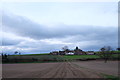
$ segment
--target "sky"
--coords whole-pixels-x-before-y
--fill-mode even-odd
[[[106,46],[110,46],[114,48],[114,49],[118,47],[118,3],[116,2],[3,2],[1,9],[0,7],[0,11],[2,14],[2,20],[0,21],[2,25],[2,31],[0,35],[0,37],[2,40],[2,44],[1,46],[4,53],[12,54],[16,51],[18,51],[24,54],[33,53],[31,54],[42,53],[47,53],[52,51],[61,50],[62,50],[62,47],[66,46],[70,49],[75,49],[76,45],[77,46],[84,51],[88,51],[93,50],[98,51],[101,47]]]

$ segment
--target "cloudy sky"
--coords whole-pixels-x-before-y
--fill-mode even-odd
[[[0,8],[0,12],[2,12],[2,31],[0,35],[0,38],[2,38],[2,51],[13,55],[14,51],[19,51],[24,54],[27,53],[46,53],[51,51],[60,50],[64,46],[68,46],[69,49],[73,49],[77,46],[81,49],[85,51],[92,50],[99,50],[101,47],[106,46],[111,46],[115,49],[118,45],[118,38],[117,40],[118,34],[118,24],[117,19],[118,15],[118,3],[116,2],[20,2],[22,3],[15,2],[7,3],[7,2],[2,5],[2,8]]]

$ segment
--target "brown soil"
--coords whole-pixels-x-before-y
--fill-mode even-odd
[[[110,75],[116,76],[120,75],[118,73],[118,67],[119,61],[107,61],[107,63],[104,63],[104,61],[81,61],[77,62],[72,62],[72,64],[77,65],[82,68],[88,69],[88,70],[96,72]]]
[[[99,72],[98,70],[98,72],[87,68],[85,68],[90,66],[90,68],[93,66],[88,65],[92,62],[88,63],[90,62],[83,62],[79,61],[81,62],[67,62],[51,63],[35,63],[19,64],[3,64],[3,78],[98,78],[102,77]],[[102,64],[103,66],[101,69],[103,68],[104,69],[105,67],[105,70],[107,66],[104,66],[104,63]],[[99,70],[95,67],[94,65],[93,69]],[[109,66],[108,64],[108,67],[110,67],[113,65]],[[111,69],[113,68],[110,68],[107,70]],[[112,71],[114,72],[114,68]],[[82,64],[82,68],[81,66]]]

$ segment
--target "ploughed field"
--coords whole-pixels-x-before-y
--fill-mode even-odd
[[[100,74],[103,73],[105,74],[117,76],[118,74],[118,62],[116,61],[109,61],[106,63],[103,62],[105,61],[79,61],[77,62],[64,62],[48,63],[26,63],[22,64],[24,63],[16,64],[3,64],[3,72],[2,74],[3,78],[101,78],[104,77]]]

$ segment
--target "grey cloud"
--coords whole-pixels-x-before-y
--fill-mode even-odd
[[[4,36],[2,38],[2,46],[7,46],[16,45],[23,41],[22,39],[12,38],[14,37],[10,36],[12,37]]]
[[[3,14],[3,18],[2,22],[5,27],[3,27],[4,32],[5,31],[9,31],[21,36],[29,37],[37,39],[53,38],[57,37],[55,38],[70,36],[81,35],[85,35],[83,36],[88,37],[88,35],[94,34],[97,35],[97,39],[102,39],[106,36],[110,37],[111,36],[115,36],[116,34],[116,32],[114,32],[118,29],[111,27],[108,28],[107,26],[106,28],[104,27],[97,26],[99,27],[93,26],[80,26],[72,25],[74,26],[68,25],[63,25],[65,24],[59,25],[55,25],[58,27],[51,28],[47,28],[47,27],[31,21],[29,19],[18,16],[12,15],[6,15],[4,12]],[[89,39],[91,37],[87,38]]]
[[[12,32],[18,35],[24,36],[31,37],[35,38],[39,36],[40,37],[42,36],[39,34],[43,33],[44,28],[43,30],[44,27],[41,27],[43,26],[38,24],[34,22],[33,22],[30,20],[26,18],[19,16],[8,15],[4,13],[2,15],[2,25],[4,25],[3,30],[6,31]]]
[[[34,22],[26,18],[18,16],[12,15],[8,15],[4,13],[3,14],[2,22],[4,26],[3,29],[3,31],[10,32],[19,36],[28,37],[29,37],[36,40],[47,39],[55,39],[66,42],[70,42],[73,43],[73,46],[71,44],[71,47],[75,46],[74,43],[78,42],[89,41],[90,44],[93,40],[98,41],[98,43],[93,45],[87,46],[84,48],[82,49],[87,50],[93,50],[91,49],[97,50],[101,47],[105,45],[110,45],[114,47],[117,47],[118,34],[117,30],[119,30],[115,27],[107,27],[93,26],[89,26],[67,25],[64,24],[58,25],[55,26],[57,27],[49,28],[45,26]],[[60,48],[65,45],[61,44],[58,44],[60,45],[54,44],[49,44],[41,42],[31,42],[20,44],[20,42],[24,42],[24,41],[12,39],[12,36],[11,38],[7,38],[3,39],[3,45],[18,45],[15,47],[26,48],[34,48],[28,51],[29,52],[50,52],[52,50],[57,50],[62,49]]]
[[[6,46],[11,45],[15,45],[19,43],[21,41],[18,41],[10,39],[3,39],[2,44],[2,46],[4,46],[8,45]]]
[[[38,41],[24,41],[19,44],[15,45],[13,45],[10,46],[8,47],[12,49],[8,49],[10,50],[7,49],[8,46],[5,46],[4,50],[3,48],[3,52],[8,53],[12,53],[13,55],[14,51],[19,51],[23,54],[32,53],[36,54],[34,53],[47,53],[54,50],[59,50],[65,45],[61,44],[55,45],[54,44],[50,44],[46,42]],[[13,48],[11,48],[12,46]],[[18,48],[20,49],[17,49]]]

